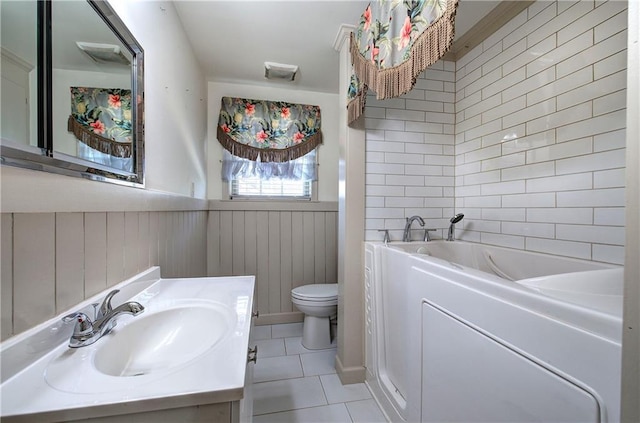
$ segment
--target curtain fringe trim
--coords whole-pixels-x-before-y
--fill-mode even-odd
[[[255,161],[259,158],[261,162],[285,162],[299,158],[309,153],[322,143],[322,133],[318,132],[299,144],[294,146],[282,149],[258,148],[238,142],[226,133],[218,125],[217,130],[217,136],[218,140],[223,147],[233,155],[250,160]]]
[[[355,97],[349,101],[347,105],[348,117],[348,125],[356,120],[357,120],[360,115],[364,113],[366,103],[367,87],[363,86],[359,91]]]
[[[447,0],[447,6],[445,12],[421,34],[417,38],[411,48],[411,57],[404,62],[391,68],[379,69],[375,63],[365,58],[360,52],[353,31],[350,37],[350,54],[354,70],[363,85],[372,89],[376,92],[376,98],[380,100],[397,97],[410,91],[415,84],[418,76],[428,67],[440,59],[450,48],[454,38],[455,29],[454,24],[458,0]],[[348,125],[357,119],[364,113],[365,101],[359,98],[361,94],[366,96],[366,89],[360,91],[348,104]]]
[[[71,114],[68,120],[68,131],[73,133],[78,140],[88,146],[103,153],[114,157],[127,158],[131,157],[132,147],[132,143],[125,143],[114,141],[96,134],[76,120]]]

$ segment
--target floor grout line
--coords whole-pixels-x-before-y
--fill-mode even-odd
[[[325,407],[338,406],[341,404],[347,415],[350,423],[357,421],[348,406],[349,403],[371,400],[373,397],[356,399],[348,401],[330,403],[328,399],[327,388],[321,379],[325,376],[335,375],[335,372],[307,375],[303,364],[302,355],[310,355],[325,352],[332,352],[337,355],[337,347],[319,350],[306,350],[302,345],[297,346],[294,341],[289,341],[289,347],[287,344],[287,339],[301,339],[301,333],[297,336],[289,336],[273,338],[273,324],[268,331],[271,335],[271,338],[265,339],[260,339],[260,341],[281,340],[284,345],[284,355],[276,355],[264,358],[282,358],[297,355],[299,364],[302,371],[302,376],[298,377],[267,380],[253,383],[256,385],[285,381],[291,381],[304,379],[315,380],[319,382],[324,404],[319,404],[315,405],[269,412],[258,414],[254,414],[255,417],[267,416],[282,413],[294,413],[298,410],[307,410]],[[310,361],[308,364],[313,371],[315,366],[320,364],[324,365],[327,363],[315,363]],[[382,417],[383,415],[374,399],[374,405]],[[298,417],[294,419],[297,423],[301,423]],[[365,383],[365,387],[370,394],[369,390]],[[362,409],[356,413],[363,413]],[[298,352],[293,355],[294,350]]]

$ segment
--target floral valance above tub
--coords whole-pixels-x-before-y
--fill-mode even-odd
[[[450,47],[454,37],[454,22],[458,0],[374,0],[367,7],[361,17],[356,32],[351,34],[350,51],[354,74],[351,78],[348,93],[348,123],[355,121],[364,111],[367,88],[375,90],[378,100],[397,97],[411,90],[415,84],[417,77],[429,66],[441,58]]]
[[[320,108],[316,106],[272,101],[247,99],[228,97],[222,97],[217,132],[217,136],[221,145],[233,155],[254,161],[269,162],[284,162],[296,159],[310,152],[322,143]]]
[[[68,120],[68,131],[73,133],[79,141],[100,152],[116,157],[126,158],[131,157],[132,145],[131,90],[116,88],[103,88],[71,87],[71,114]]]

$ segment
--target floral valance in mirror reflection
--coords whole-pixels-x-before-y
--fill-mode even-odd
[[[66,1],[60,0],[28,0],[12,1],[0,0],[0,25],[2,32],[0,39],[0,72],[2,100],[0,134],[0,156],[3,166],[7,165],[89,179],[138,186],[144,185],[144,51],[132,33],[118,16],[107,0]]]
[[[131,90],[116,88],[103,88],[71,87],[71,115],[68,122],[68,130],[74,134],[78,140],[87,146],[102,153],[121,158],[131,157],[132,147],[132,129]]]

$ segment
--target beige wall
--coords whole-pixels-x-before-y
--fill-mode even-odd
[[[3,340],[28,329],[71,308],[76,304],[152,266],[161,266],[162,277],[194,277],[206,275],[206,211],[129,211],[117,212],[1,213],[1,267],[2,301],[1,324]]]
[[[255,307],[261,314],[256,324],[267,324],[301,320],[302,316],[291,303],[291,289],[301,285],[319,283],[337,283],[337,203],[299,203],[274,203],[219,201],[212,201],[208,215],[207,242],[208,276],[244,275],[249,274],[256,275]]]
[[[156,210],[117,210],[9,212],[1,213],[1,314],[2,340],[26,330],[71,308],[76,304],[151,266],[161,266],[162,277],[188,277],[256,274],[256,305],[262,317],[257,324],[265,324],[301,321],[303,316],[291,305],[290,291],[293,287],[315,283],[337,283],[337,203],[275,203],[212,201],[208,212],[206,202],[163,196],[161,201],[148,201]]]
[[[364,285],[363,277],[364,261],[363,245],[365,222],[365,134],[361,119],[351,127],[347,127],[347,117],[346,102],[351,70],[348,48],[348,36],[355,28],[345,25],[340,30],[334,48],[340,53],[340,93],[339,97],[340,123],[339,141],[340,145],[339,171],[338,262],[339,301],[338,308],[338,348],[336,360],[336,370],[343,384],[363,382],[365,377],[364,358]]]

